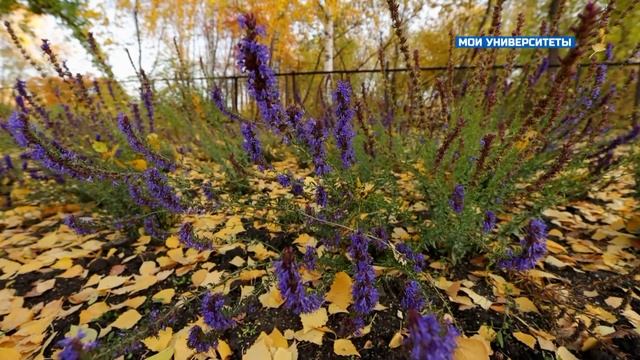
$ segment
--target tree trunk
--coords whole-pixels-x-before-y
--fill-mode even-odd
[[[335,49],[334,48],[334,22],[332,14],[327,13],[325,17],[324,26],[324,63],[323,70],[327,72],[331,72],[334,70],[333,63]],[[332,75],[327,73],[326,80],[326,85],[327,90],[326,94],[329,95],[332,83]]]

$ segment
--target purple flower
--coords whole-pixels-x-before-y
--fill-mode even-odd
[[[86,335],[82,331],[78,331],[77,335],[74,337],[66,337],[58,342],[58,346],[62,347],[63,349],[58,355],[58,359],[63,360],[79,360],[83,355],[92,350],[96,348],[97,345],[95,341],[84,343],[80,340]]]
[[[405,311],[414,310],[421,312],[425,305],[425,300],[422,294],[421,288],[418,282],[413,280],[407,282],[405,289],[404,295],[401,301],[401,306]]]
[[[549,65],[549,58],[545,57],[538,66],[533,74],[530,75],[528,80],[530,86],[534,86],[539,80],[542,74],[548,69]]]
[[[285,174],[278,174],[276,177],[277,182],[282,186],[285,187],[289,187],[291,184],[291,179],[289,175]]]
[[[154,207],[155,205],[152,201],[145,196],[141,188],[137,185],[133,183],[129,183],[128,188],[129,196],[133,199],[134,203],[140,206]]]
[[[30,135],[28,128],[28,124],[26,116],[22,113],[18,112],[13,112],[9,117],[6,126],[7,130],[14,139],[19,146],[23,147],[27,147],[30,143],[29,137]]]
[[[207,181],[203,183],[202,188],[203,193],[208,201],[212,201],[216,196],[216,195],[213,189],[211,182]]]
[[[449,204],[453,210],[455,212],[459,214],[463,212],[464,207],[464,203],[465,191],[464,186],[460,184],[456,185],[449,201]]]
[[[322,298],[315,294],[307,294],[299,272],[293,249],[288,247],[283,253],[280,261],[274,261],[275,271],[278,281],[278,288],[285,301],[284,304],[285,308],[292,310],[296,314],[313,312],[321,306],[322,302]]]
[[[120,130],[125,136],[129,144],[133,150],[141,154],[150,162],[162,170],[171,171],[175,170],[175,164],[152,151],[141,141],[135,133],[127,116],[121,113],[118,116],[118,126]]]
[[[243,143],[243,147],[246,152],[253,163],[259,166],[260,169],[264,168],[266,162],[265,161],[262,152],[261,144],[255,133],[255,127],[252,123],[243,122],[241,125],[241,132],[244,138]]]
[[[520,241],[521,249],[520,254],[515,255],[511,249],[507,249],[507,254],[506,258],[498,263],[499,268],[510,269],[522,271],[534,268],[537,262],[545,256],[547,250],[546,245],[546,238],[547,234],[546,225],[542,220],[536,219],[532,219],[529,223],[526,229],[526,236]]]
[[[179,197],[176,195],[174,190],[168,183],[167,177],[155,168],[148,168],[143,174],[147,189],[153,200],[169,211],[175,213],[181,213],[185,211],[185,209],[181,203]]]
[[[155,239],[165,239],[167,234],[161,229],[155,216],[147,216],[143,221],[143,225],[145,234],[150,236]]]
[[[292,181],[291,188],[291,193],[296,196],[299,196],[303,194],[304,192],[303,183],[302,179],[296,179]]]
[[[400,243],[396,245],[396,250],[402,254],[409,261],[413,263],[413,267],[414,271],[418,272],[422,272],[426,266],[426,261],[424,255],[420,253],[413,251],[409,246],[404,243]]]
[[[352,119],[355,113],[351,105],[351,86],[349,82],[343,81],[338,81],[336,89],[333,94],[333,99],[335,106],[335,113],[337,118],[334,133],[338,148],[340,150],[342,163],[344,168],[348,168],[355,163],[355,153],[353,147],[353,139],[355,136],[352,123]]]
[[[613,59],[613,44],[608,42],[605,51],[605,57],[606,61],[612,61]]]
[[[485,215],[483,223],[483,233],[488,233],[492,231],[495,226],[497,222],[497,219],[495,213],[489,210],[485,212]]]
[[[364,326],[364,317],[372,312],[379,299],[379,295],[375,285],[375,273],[372,265],[373,261],[368,251],[368,246],[369,240],[360,230],[350,236],[351,243],[348,250],[354,264],[354,279],[352,287],[353,309],[355,315],[356,333]]]
[[[326,207],[328,202],[328,196],[326,191],[324,187],[322,186],[317,186],[316,191],[316,202],[319,206],[324,207]]]
[[[63,223],[70,228],[79,235],[85,235],[93,233],[96,230],[92,227],[95,225],[90,219],[77,218],[73,215],[69,215],[64,218]]]
[[[217,341],[210,339],[210,337],[205,334],[201,327],[196,325],[191,328],[187,340],[187,345],[198,352],[208,352],[210,348],[214,348],[217,347]]]
[[[251,14],[240,15],[238,19],[240,26],[246,31],[245,36],[237,45],[236,59],[237,65],[242,72],[247,74],[247,86],[249,95],[255,99],[257,106],[262,117],[270,128],[278,133],[284,133],[286,124],[285,119],[286,115],[281,103],[276,79],[272,70],[269,66],[269,50],[266,46],[257,42],[256,38],[261,35],[264,35],[264,29],[257,25],[255,16]]]
[[[200,251],[209,250],[213,248],[211,241],[206,239],[202,239],[195,235],[192,223],[188,222],[184,222],[181,226],[178,235],[179,240],[185,247],[189,248],[193,248]]]
[[[10,170],[14,169],[14,166],[11,158],[10,155],[6,154],[4,157],[5,164],[5,168],[6,170]]]
[[[408,329],[409,335],[405,342],[410,348],[411,359],[416,360],[422,360],[426,359],[433,360],[444,360],[451,359],[456,346],[456,338],[458,334],[457,330],[451,325],[442,326],[434,315],[421,316],[416,310],[409,310],[408,323]]]
[[[204,297],[201,306],[201,310],[205,323],[212,329],[216,331],[223,331],[231,328],[235,326],[235,321],[227,316],[223,311],[225,301],[224,296],[220,293],[213,293],[207,292]]]
[[[305,268],[310,271],[315,270],[317,265],[317,255],[316,250],[313,246],[307,245],[303,259],[303,263]]]
[[[332,169],[326,160],[326,153],[325,144],[328,137],[328,131],[321,121],[310,119],[302,126],[302,132],[304,135],[304,141],[307,145],[312,155],[312,159],[316,174],[320,176],[328,174]]]
[[[376,227],[371,230],[372,234],[379,239],[373,239],[373,244],[376,249],[380,251],[386,250],[388,247],[389,239],[390,239],[389,235],[387,231],[384,227],[380,226],[381,227]]]

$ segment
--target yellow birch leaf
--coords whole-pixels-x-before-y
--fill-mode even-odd
[[[570,352],[566,347],[562,346],[563,347],[558,348],[556,352],[557,358],[558,356],[558,360],[580,360]]]
[[[322,327],[327,323],[328,319],[327,310],[321,307],[317,310],[311,313],[304,313],[299,316],[303,325],[303,331],[307,332],[312,329],[316,329]]]
[[[469,338],[465,337],[458,337],[455,351],[453,357],[454,360],[488,360],[493,352],[492,353],[491,347],[488,341],[479,335],[475,335]]]
[[[55,286],[55,282],[56,280],[55,278],[42,282],[38,283],[36,286],[36,292],[40,294],[42,294],[51,289]]]
[[[616,322],[617,322],[617,320],[616,316],[600,307],[595,306],[588,304],[584,307],[587,313],[595,316],[602,320],[612,324]]]
[[[115,288],[125,283],[128,279],[128,277],[122,276],[106,276],[105,278],[101,279],[99,283],[98,282],[97,290],[107,290]]]
[[[317,345],[322,345],[323,339],[325,332],[317,329],[313,329],[305,333],[302,329],[294,333],[294,338],[299,341],[305,341],[313,343]]]
[[[537,342],[536,338],[529,334],[521,332],[514,332],[513,335],[515,338],[532,349],[535,349],[536,343]]]
[[[272,331],[268,336],[272,341],[270,347],[288,348],[288,343],[286,339],[280,331],[280,330],[274,327]]]
[[[493,342],[496,337],[497,334],[495,330],[491,327],[487,325],[483,325],[479,328],[478,332],[478,336],[479,335],[483,338],[489,342]]]
[[[66,258],[59,259],[56,263],[51,266],[54,269],[63,270],[67,270],[73,266],[73,260],[68,257],[64,257]]]
[[[0,325],[2,331],[7,332],[12,330],[29,321],[33,318],[33,311],[27,308],[18,307],[11,310],[11,312],[5,316]]]
[[[230,357],[233,353],[233,352],[228,344],[228,343],[223,340],[219,339],[218,344],[216,349],[221,360],[225,360]]]
[[[129,161],[128,160],[127,164],[137,171],[145,171],[147,168],[147,162],[143,159],[137,159]]]
[[[333,349],[335,354],[342,356],[356,356],[360,357],[359,353],[351,341],[347,339],[337,339],[334,343]]]
[[[276,286],[272,286],[268,292],[259,296],[259,300],[264,307],[269,308],[278,308],[285,302]]]
[[[111,325],[113,327],[125,330],[133,327],[140,320],[142,316],[134,309],[130,309],[120,315]]]
[[[77,264],[68,269],[64,272],[57,276],[57,277],[62,278],[72,278],[80,276],[84,271],[84,269],[81,265]]]
[[[271,359],[271,354],[269,349],[263,340],[259,339],[249,348],[242,358],[244,360],[260,360]]]
[[[173,356],[175,351],[173,346],[168,347],[162,351],[152,356],[145,359],[146,360],[171,360],[172,356]]]
[[[180,243],[178,237],[174,236],[176,235],[171,235],[173,236],[169,236],[165,241],[165,244],[168,248],[173,249],[179,247]]]
[[[110,306],[105,302],[98,302],[91,305],[86,309],[81,311],[80,315],[79,324],[85,324],[99,318],[105,313],[110,310]]]
[[[400,347],[403,343],[404,340],[401,332],[399,331],[397,332],[396,332],[389,343],[389,348],[396,348]]]
[[[153,294],[152,300],[156,302],[160,302],[161,303],[166,304],[170,303],[175,294],[175,290],[171,288],[167,289],[165,289],[158,292],[154,295]]]
[[[0,347],[0,359],[7,360],[21,360],[22,358],[21,354],[15,349],[14,348]]]
[[[146,338],[142,340],[142,343],[150,350],[155,352],[159,352],[167,348],[172,338],[173,330],[170,326],[166,328],[159,331],[157,336],[151,336]]]
[[[106,143],[99,141],[93,141],[92,143],[92,147],[94,151],[101,154],[107,152],[108,150]]]
[[[532,312],[539,313],[539,311],[535,304],[528,298],[524,297],[519,297],[515,299],[516,306],[519,311],[525,313]]]
[[[352,300],[351,290],[352,286],[352,280],[346,272],[338,272],[335,276],[329,291],[324,298],[334,306],[329,308],[329,313],[333,314],[342,311],[346,311]]]

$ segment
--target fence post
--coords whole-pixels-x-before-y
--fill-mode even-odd
[[[238,78],[239,77],[235,76],[233,78],[233,87],[234,91],[233,104],[233,109],[236,113],[238,110]]]
[[[293,102],[296,103],[300,103],[300,100],[298,94],[296,83],[296,74],[294,70],[292,73],[292,88]]]
[[[640,65],[638,65],[637,69],[636,80],[636,84],[635,95],[633,113],[632,118],[634,125],[638,124],[639,119],[640,115]]]

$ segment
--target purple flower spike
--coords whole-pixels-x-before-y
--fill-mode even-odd
[[[181,213],[185,211],[185,209],[181,203],[179,197],[176,195],[174,190],[168,183],[167,177],[155,168],[149,168],[144,172],[143,176],[146,183],[146,186],[149,193],[153,198],[153,200],[169,211],[175,213]]]
[[[350,236],[351,243],[349,247],[349,253],[354,263],[354,279],[352,287],[353,305],[353,310],[356,316],[354,321],[356,326],[356,333],[358,333],[364,324],[364,317],[372,312],[379,299],[379,295],[375,285],[375,272],[372,265],[373,260],[368,251],[369,240],[362,232],[358,231]]]
[[[416,310],[409,310],[408,323],[408,327],[409,335],[405,342],[410,348],[410,355],[412,360],[446,360],[451,359],[456,346],[456,338],[458,334],[457,330],[451,325],[442,326],[434,315],[421,316]]]
[[[276,79],[273,71],[269,66],[269,51],[268,47],[257,42],[257,37],[264,34],[264,28],[257,25],[256,18],[251,14],[245,14],[238,17],[238,22],[245,31],[245,37],[238,43],[237,48],[236,57],[237,65],[242,72],[247,74],[247,86],[249,95],[255,99],[257,106],[262,117],[268,126],[277,133],[286,133],[286,115],[281,103]]]
[[[423,254],[413,251],[409,246],[404,243],[400,243],[396,245],[396,250],[402,254],[409,261],[413,263],[413,270],[417,272],[421,272],[425,270],[426,264],[426,260]]]
[[[210,339],[210,337],[205,334],[203,330],[200,326],[196,325],[190,329],[189,335],[187,339],[187,345],[198,352],[208,352],[210,348],[214,348],[217,347],[217,341]]]
[[[350,168],[355,162],[355,153],[353,147],[353,140],[355,133],[353,129],[352,120],[355,113],[352,107],[351,100],[351,86],[349,82],[343,81],[338,81],[336,89],[333,94],[333,99],[335,106],[335,112],[337,119],[334,134],[338,147],[341,153],[342,164],[344,168]]]
[[[419,312],[424,308],[425,304],[425,300],[422,293],[419,283],[415,279],[407,282],[405,289],[404,297],[402,298],[401,303],[402,308],[406,311],[415,310]]]
[[[80,360],[83,355],[92,350],[96,348],[97,344],[95,341],[84,343],[80,340],[86,335],[82,331],[78,331],[77,335],[74,337],[67,337],[62,340],[58,342],[58,346],[63,347],[63,349],[58,355],[58,359],[63,360]]]
[[[546,243],[547,232],[545,223],[537,218],[530,221],[527,227],[525,237],[520,241],[521,249],[521,254],[515,255],[511,249],[507,249],[507,258],[498,263],[499,268],[523,271],[534,268],[537,262],[545,256],[547,250]]]
[[[325,144],[328,137],[328,131],[322,122],[314,119],[309,119],[302,127],[302,139],[307,145],[311,154],[316,174],[320,176],[328,174],[332,169],[326,160],[326,153]]]
[[[296,314],[313,312],[321,306],[322,302],[322,298],[315,294],[307,294],[301,277],[298,270],[298,265],[295,259],[294,250],[291,248],[286,248],[283,253],[280,261],[274,261],[275,271],[278,281],[278,288],[284,299],[285,299],[284,306],[292,311]]]
[[[196,236],[194,232],[192,223],[186,222],[182,224],[178,234],[178,238],[183,245],[188,248],[192,248],[200,251],[209,250],[213,248],[211,241],[205,239],[201,239]]]
[[[227,316],[223,311],[225,300],[221,293],[208,293],[204,296],[201,307],[201,310],[205,323],[212,329],[216,331],[223,331],[231,328],[235,326],[235,321]]]
[[[265,160],[262,153],[262,147],[260,141],[257,137],[255,130],[255,126],[250,123],[243,122],[241,125],[241,132],[244,139],[243,143],[243,147],[252,162],[257,165],[262,169],[265,165]]]
[[[495,213],[491,211],[486,211],[483,223],[483,233],[488,233],[492,231],[495,226],[497,222],[497,219]]]
[[[6,127],[8,132],[9,132],[19,146],[24,147],[28,146],[30,142],[28,137],[29,135],[28,124],[26,116],[24,114],[17,112],[13,112],[8,119]]]
[[[324,207],[326,207],[328,203],[328,195],[324,187],[322,186],[318,186],[316,190],[316,202],[319,206]]]
[[[118,126],[120,130],[126,137],[127,141],[133,150],[141,154],[150,162],[162,170],[171,171],[175,170],[175,164],[149,149],[138,137],[135,133],[127,116],[121,113],[118,116]]]
[[[464,208],[464,204],[465,190],[463,185],[459,184],[456,185],[449,201],[449,204],[455,213],[459,214],[463,213]]]
[[[285,174],[278,174],[276,177],[277,182],[282,186],[285,187],[287,187],[291,186],[291,178],[289,175]]]
[[[95,225],[91,220],[87,219],[77,218],[73,215],[68,215],[63,221],[63,223],[73,230],[79,235],[85,235],[93,233],[96,230],[92,227]]]
[[[304,256],[303,260],[305,268],[310,271],[315,270],[317,266],[317,257],[316,250],[313,246],[307,245]]]

